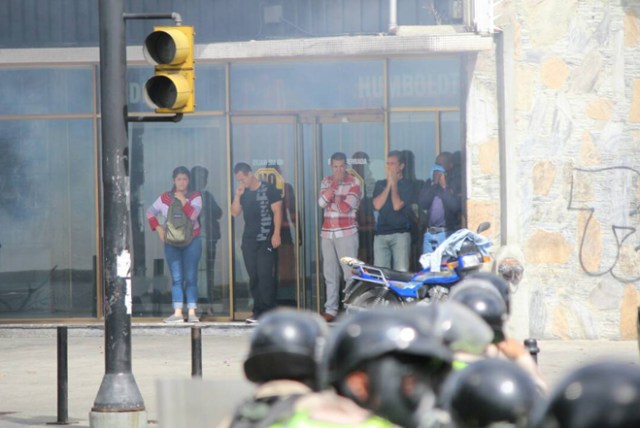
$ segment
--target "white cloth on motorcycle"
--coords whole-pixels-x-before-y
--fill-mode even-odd
[[[425,253],[420,258],[420,263],[425,269],[429,267],[432,272],[440,272],[443,256],[448,256],[457,258],[460,249],[465,241],[470,241],[474,243],[480,252],[484,255],[488,254],[491,246],[491,240],[468,229],[460,229],[451,235],[436,248],[433,253]]]

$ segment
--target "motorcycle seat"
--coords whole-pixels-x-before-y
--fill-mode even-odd
[[[412,280],[415,274],[416,273],[399,271],[385,268],[378,268],[384,275],[387,280],[394,281],[408,282]]]
[[[416,276],[416,280],[424,282],[430,279],[439,278],[445,278],[450,277],[454,275],[457,275],[456,272],[448,269],[439,272],[423,271]]]

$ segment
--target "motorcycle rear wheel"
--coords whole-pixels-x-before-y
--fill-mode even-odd
[[[358,312],[376,307],[387,307],[400,305],[401,303],[395,295],[387,290],[383,289],[371,289],[354,299],[353,303],[346,308],[346,312],[349,314]]]

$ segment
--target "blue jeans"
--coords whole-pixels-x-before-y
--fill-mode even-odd
[[[186,290],[187,307],[194,310],[197,306],[198,290],[197,282],[198,266],[202,250],[202,245],[200,236],[196,236],[188,246],[184,247],[177,247],[165,243],[164,247],[166,260],[172,277],[172,301],[174,309],[181,309],[184,303],[183,282]]]
[[[423,245],[422,254],[431,253],[446,239],[449,234],[445,231],[440,232],[435,234],[432,234],[427,231],[424,235],[423,240]]]
[[[375,235],[374,240],[374,265],[380,267],[393,268],[394,270],[407,272],[409,269],[409,264],[411,241],[411,234],[408,232],[383,235]]]

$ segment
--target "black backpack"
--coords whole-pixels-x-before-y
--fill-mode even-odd
[[[185,247],[189,245],[193,238],[193,223],[191,220],[183,210],[181,201],[171,194],[171,204],[169,205],[165,227],[165,242],[168,244],[179,247]]]

